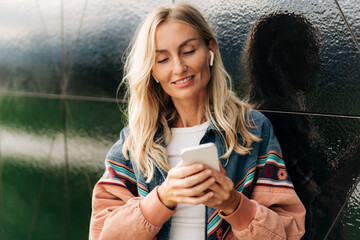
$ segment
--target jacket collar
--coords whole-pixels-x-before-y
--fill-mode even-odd
[[[155,140],[160,139],[163,134],[164,130],[164,126],[160,123],[158,124],[158,128],[154,136],[154,141],[157,141]],[[155,166],[158,170],[163,178],[164,181],[167,176],[167,172],[164,171],[155,160],[154,163],[155,161]],[[165,145],[165,141],[163,140],[159,143],[164,147],[166,147]]]

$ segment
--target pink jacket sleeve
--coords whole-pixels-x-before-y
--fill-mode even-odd
[[[154,239],[163,224],[173,215],[175,211],[170,210],[162,204],[158,197],[156,188],[145,197],[134,197],[121,181],[117,183],[105,181],[107,179],[100,179],[94,188],[93,197],[92,214],[90,224],[90,234],[89,239],[92,240],[135,239],[139,240],[146,239]]]
[[[274,188],[260,187],[256,187],[252,195],[252,199],[250,200],[240,192],[241,201],[237,209],[230,215],[226,216],[220,212],[220,216],[228,222],[229,222],[232,228],[232,232],[227,235],[225,239],[229,240],[234,239],[301,239],[305,231],[304,225],[305,221],[305,209],[293,189]]]

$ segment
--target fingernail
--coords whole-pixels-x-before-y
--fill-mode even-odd
[[[213,178],[211,178],[210,181],[211,184],[215,183],[215,179]]]
[[[208,175],[212,174],[211,173],[211,170],[206,170],[205,174]]]
[[[203,169],[203,165],[201,164],[197,166],[198,171],[199,170]]]

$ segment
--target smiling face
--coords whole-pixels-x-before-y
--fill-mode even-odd
[[[156,57],[152,72],[153,76],[159,81],[163,89],[172,99],[175,105],[177,101],[205,101],[206,89],[210,79],[210,69],[209,65],[210,59],[209,47],[201,36],[191,27],[185,23],[177,22],[164,22],[157,27],[155,34]]]

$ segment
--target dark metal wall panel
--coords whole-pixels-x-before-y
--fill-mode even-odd
[[[144,15],[157,6],[172,3],[168,0],[150,1],[112,1],[86,0],[72,1],[68,0],[58,1],[5,1],[0,10],[1,19],[0,42],[0,88],[4,89],[35,92],[58,93],[65,91],[69,94],[114,97],[117,86],[121,79],[122,66],[121,59],[137,26]]]
[[[0,42],[0,60],[1,88],[28,91],[59,93],[64,85],[68,93],[80,95],[105,96],[113,97],[122,75],[122,57],[134,31],[143,16],[154,7],[171,1],[157,1],[156,5],[143,1],[131,3],[124,1],[66,1],[57,3],[42,1],[27,2],[29,1],[7,1],[1,9],[2,23]],[[239,94],[243,96],[243,74],[240,59],[244,42],[252,23],[261,15],[278,10],[285,10],[303,14],[319,28],[321,35],[321,47],[320,54],[324,67],[316,79],[315,89],[305,94],[308,111],[348,114],[359,114],[360,110],[356,105],[358,94],[348,95],[348,92],[360,93],[360,56],[334,2],[330,1],[276,1],[272,2],[262,1],[188,1],[202,10],[212,23],[218,35],[223,58],[227,69],[231,74],[239,90]],[[359,37],[359,17],[360,5],[356,0],[339,2],[356,37]]]
[[[225,1],[227,0],[215,1],[196,0],[194,1],[176,1],[179,2],[187,2],[192,4],[199,8],[208,18],[216,30],[219,39],[222,56],[227,69],[237,84],[244,85],[240,62],[244,42],[250,29],[252,24],[261,16],[276,11],[288,11],[302,14],[307,18],[319,29],[321,36],[321,43],[320,56],[323,62],[323,68],[315,79],[316,83],[314,89],[306,93],[306,100],[308,111],[360,115],[360,109],[357,104],[359,102],[360,84],[360,55],[342,18],[341,17],[334,1]],[[349,1],[339,1],[345,15],[358,40],[360,39],[360,23],[359,19],[360,3],[355,0]],[[349,96],[349,92],[355,93]]]
[[[119,132],[126,122],[114,99],[117,87],[122,77],[122,59],[137,25],[148,12],[159,5],[170,4],[172,0],[142,1],[61,0],[57,1],[37,0],[33,1],[17,0],[4,0],[0,9],[0,239],[87,239],[91,205],[91,189],[103,172],[103,160],[108,150],[118,137]],[[324,65],[315,79],[315,87],[306,92],[301,112],[298,108],[288,107],[279,113],[264,112],[272,121],[275,127],[277,121],[286,121],[277,137],[287,139],[286,126],[308,130],[307,135],[310,140],[302,147],[304,151],[317,151],[324,154],[322,160],[337,165],[338,175],[324,191],[338,191],[339,197],[334,195],[327,207],[344,207],[329,234],[334,238],[340,233],[347,239],[358,239],[360,235],[358,224],[360,217],[359,202],[359,187],[354,184],[359,176],[358,162],[359,157],[360,115],[359,101],[360,97],[360,55],[333,1],[235,1],[197,0],[188,2],[198,7],[210,21],[218,37],[223,60],[227,69],[233,78],[239,96],[246,96],[243,66],[240,61],[246,36],[255,20],[264,14],[278,10],[286,10],[304,15],[319,29],[321,36],[320,56]],[[360,40],[360,3],[356,0],[338,1],[355,35]],[[61,92],[71,95],[64,100]]]

